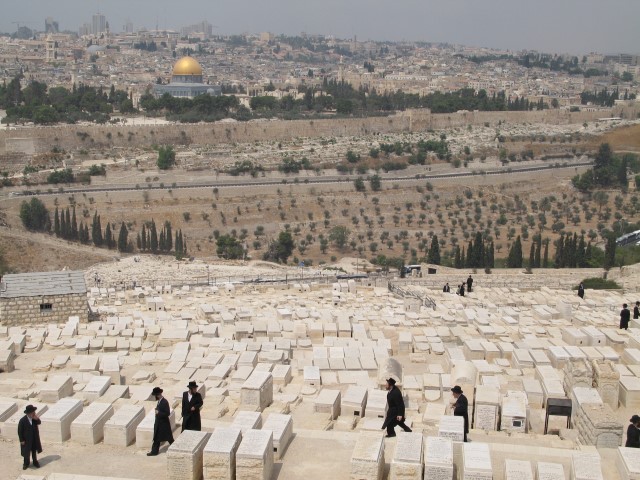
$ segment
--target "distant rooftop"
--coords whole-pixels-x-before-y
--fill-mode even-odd
[[[0,286],[0,298],[8,298],[57,295],[74,294],[85,294],[87,290],[83,272],[81,271],[58,271],[54,272],[42,272],[18,274],[8,274],[3,277]]]

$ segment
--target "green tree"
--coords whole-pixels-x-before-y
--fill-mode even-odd
[[[158,240],[158,235],[156,227],[154,220],[151,221],[151,226],[149,227],[150,233],[150,239],[148,245],[153,254],[158,252],[159,243]]]
[[[98,247],[102,246],[104,241],[102,231],[100,217],[99,215],[98,217],[97,210],[94,214],[92,226],[92,237],[94,245]]]
[[[230,235],[220,235],[216,241],[216,251],[217,255],[221,258],[228,259],[239,259],[243,258],[244,250],[241,243],[237,239]]]
[[[124,252],[128,251],[128,230],[124,222],[122,222],[118,238],[117,247],[120,252]]]
[[[342,249],[347,245],[350,235],[350,231],[347,227],[343,226],[336,226],[331,229],[329,236],[329,241],[333,243],[337,248]]]
[[[374,175],[369,178],[370,186],[371,190],[375,192],[380,191],[382,187],[381,182],[381,178],[378,174]],[[637,186],[638,190],[640,187]],[[636,183],[637,183],[638,186],[638,180]]]
[[[59,212],[57,205],[56,207],[54,217],[54,233],[56,237],[60,237],[61,235]]]
[[[48,210],[41,200],[34,196],[29,202],[25,201],[22,202],[20,210],[20,218],[24,227],[28,230],[35,231],[49,231],[51,226],[50,218]]]
[[[437,235],[433,235],[430,247],[427,256],[427,263],[436,265],[440,265],[441,261],[439,241]]]
[[[366,187],[364,181],[361,177],[358,177],[354,182],[354,186],[357,192],[362,192],[366,191]]]
[[[175,152],[171,146],[162,146],[158,148],[158,154],[157,165],[159,169],[164,170],[170,169],[175,163]]]
[[[513,244],[509,252],[507,260],[507,268],[522,268],[523,261],[523,257],[522,246],[520,236],[517,236],[516,240]]]
[[[611,268],[615,265],[616,243],[615,235],[609,233],[605,247],[604,262],[603,267],[606,271]]]
[[[108,222],[105,231],[104,240],[107,247],[109,249],[113,248],[115,242],[114,241],[110,222]]]
[[[270,243],[263,257],[266,261],[274,261],[286,264],[287,260],[292,253],[295,247],[295,243],[290,231],[281,231],[276,240]]]

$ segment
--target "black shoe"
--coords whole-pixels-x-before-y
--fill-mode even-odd
[[[25,470],[30,466],[28,465],[23,465],[22,469]]]
[[[385,438],[391,438],[396,437],[396,434],[392,434],[394,435],[385,435]]]
[[[36,460],[37,461],[33,461],[33,464],[35,468],[40,468],[40,465],[38,461]]]
[[[409,428],[408,428],[404,430],[406,433],[410,433],[413,431]]]
[[[149,456],[156,456],[159,454],[156,452],[150,452],[145,455]]]

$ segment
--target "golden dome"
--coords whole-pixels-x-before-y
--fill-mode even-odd
[[[174,66],[173,71],[173,75],[184,75],[201,76],[203,72],[201,67],[197,60],[189,56],[186,56],[177,61]]]

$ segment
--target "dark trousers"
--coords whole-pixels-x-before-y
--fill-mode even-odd
[[[158,454],[159,452],[160,444],[163,442],[159,441],[155,441],[155,439],[152,444],[152,447],[151,452],[155,454]],[[168,441],[169,445],[171,445],[172,444],[174,440],[172,439]]]
[[[387,435],[390,436],[395,436],[395,429],[394,431],[395,426],[399,426],[406,432],[411,432],[411,430],[404,422],[404,417],[402,421],[398,421],[394,416],[393,420],[392,418],[387,425]]]
[[[28,453],[26,456],[23,456],[23,465],[25,466],[29,466],[30,464],[30,458]],[[31,457],[34,464],[37,463],[37,452],[36,450],[32,450],[31,453]]]

